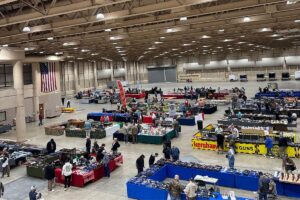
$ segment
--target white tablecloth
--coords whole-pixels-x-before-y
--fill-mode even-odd
[[[114,135],[112,134],[114,133],[120,129],[120,125],[118,124],[113,124],[115,125],[105,128],[106,134],[106,136],[110,135]]]

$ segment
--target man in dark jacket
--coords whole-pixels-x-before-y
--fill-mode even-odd
[[[165,159],[170,160],[171,156],[171,148],[169,146],[165,146],[167,147],[164,147],[163,152]]]
[[[282,137],[280,137],[278,142],[279,150],[279,155],[282,159],[286,153],[286,149],[288,145],[288,143],[287,138],[283,137],[283,135],[280,136]]]
[[[114,138],[114,139],[111,150],[112,150],[114,155],[116,155],[119,147],[120,147],[120,145],[117,139],[118,138]]]
[[[52,138],[47,144],[47,150],[48,154],[53,153],[56,151],[56,144],[54,140]]]
[[[141,155],[136,161],[136,165],[138,172],[138,174],[142,172],[143,172],[144,166],[144,160],[145,156],[143,155]]]
[[[153,154],[155,155],[152,154],[150,155],[149,160],[149,167],[153,165],[155,163],[155,159],[158,155],[158,153]]]
[[[91,141],[90,137],[87,137],[86,142],[86,151],[89,155],[91,152]]]
[[[259,179],[258,188],[259,200],[267,200],[267,196],[269,189],[269,185],[270,179],[265,175],[261,172],[259,172]]]
[[[52,189],[54,182],[55,174],[55,170],[53,164],[54,163],[50,163],[45,167],[44,171],[45,169],[45,179],[49,180],[48,181],[48,191],[55,191]]]

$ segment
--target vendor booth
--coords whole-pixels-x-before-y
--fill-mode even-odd
[[[110,120],[117,122],[130,122],[132,121],[131,118],[130,114],[126,113],[106,113],[98,112],[94,112],[92,113],[88,113],[87,116],[88,121],[89,119],[93,119],[95,121],[100,121],[101,117],[105,117],[106,116],[110,117]]]
[[[242,74],[241,76],[240,74],[240,82],[247,82],[248,81],[247,76],[246,74]]]
[[[276,77],[276,73],[274,72],[270,72],[268,75],[268,80],[271,81],[276,81],[277,80]]]
[[[283,71],[281,80],[284,81],[290,80],[290,73],[288,72],[284,72]]]
[[[265,74],[262,74],[260,73],[256,75],[257,77],[257,81],[266,81]]]

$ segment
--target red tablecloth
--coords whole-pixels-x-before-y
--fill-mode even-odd
[[[152,116],[143,116],[143,121],[141,122],[148,124],[153,124],[153,121]]]
[[[141,93],[135,94],[126,93],[125,96],[126,97],[134,98],[137,99],[141,99],[145,97],[145,93]]]
[[[80,187],[84,187],[85,184],[92,181],[96,181],[104,177],[104,167],[102,166],[100,167],[93,170],[94,171],[87,172],[83,174],[78,174],[74,172],[77,170],[73,170],[72,176],[71,179],[71,186]],[[115,158],[115,159],[110,161],[109,166],[111,172],[115,170],[118,166],[119,168],[119,163],[123,163],[123,157],[121,154],[120,156]],[[62,176],[62,169],[58,168],[54,170],[56,171],[55,172],[56,182],[64,184],[64,176]]]
[[[163,94],[162,97],[165,98],[171,98],[169,97],[179,99],[184,99],[184,94],[169,93],[165,94]]]

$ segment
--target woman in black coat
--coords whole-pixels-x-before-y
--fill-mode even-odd
[[[53,153],[56,151],[56,144],[54,140],[52,138],[47,144],[47,148],[46,146],[48,154]]]
[[[143,155],[141,155],[136,161],[136,165],[138,172],[138,174],[142,172],[143,172],[144,166],[144,160],[145,156]]]

